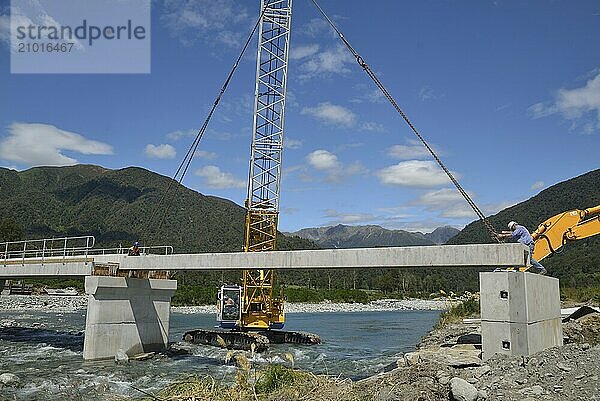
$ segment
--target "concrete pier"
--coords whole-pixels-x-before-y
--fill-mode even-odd
[[[139,279],[120,277],[94,276],[86,276],[85,281],[85,288],[89,298],[88,303],[83,355],[84,359],[89,360],[113,358],[120,349],[129,356],[145,352],[165,350],[168,344],[171,299],[177,287],[177,282],[173,280]]]
[[[560,308],[559,279],[526,272],[510,271],[480,273],[480,295],[482,330],[482,357],[485,361],[496,353],[501,353],[511,355],[529,355],[550,347],[563,345],[563,341]]]

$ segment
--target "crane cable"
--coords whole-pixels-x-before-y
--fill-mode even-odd
[[[233,66],[232,67],[214,102],[210,111],[205,119],[194,140],[188,149],[186,154],[161,197],[150,218],[149,223],[153,222],[163,203],[173,186],[174,181],[180,185],[188,170],[192,160],[200,142],[204,135],[210,121],[234,74],[261,21],[266,10],[266,6],[262,11]],[[155,231],[159,231],[167,215],[167,209],[166,207]]]
[[[426,148],[454,185],[461,195],[462,195],[478,217],[483,223],[492,238],[498,242],[500,241],[495,230],[484,214],[469,195],[462,187],[449,169],[445,166],[441,160],[412,123],[383,84],[360,55],[351,45],[342,33],[315,0],[311,0],[314,5],[326,20],[342,41],[347,48],[352,54],[358,63],[380,90],[404,120],[421,142]]]

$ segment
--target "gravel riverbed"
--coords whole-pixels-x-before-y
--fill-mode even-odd
[[[396,299],[382,299],[365,304],[357,303],[334,303],[330,302],[312,303],[286,303],[286,313],[346,312],[362,312],[408,310],[442,310],[449,309],[455,301],[446,300]],[[68,312],[85,309],[87,305],[87,296],[61,296],[33,295],[29,296],[13,295],[8,296],[2,295],[0,299],[0,310],[30,310],[60,312]],[[172,307],[173,312],[188,314],[202,313],[206,314],[215,313],[215,305],[202,305],[200,306],[186,306]]]
[[[430,331],[420,342],[414,351],[398,355],[396,361],[385,368],[383,372],[365,379],[355,381],[326,375],[312,375],[308,382],[299,387],[285,388],[260,398],[266,400],[340,401],[385,400],[446,400],[477,401],[490,400],[521,401],[550,400],[600,400],[600,313],[594,313],[563,324],[566,346],[551,348],[527,357],[497,355],[486,361],[481,360],[480,325],[476,323],[458,323]],[[411,300],[387,300],[375,301],[368,304],[339,304],[326,302],[314,304],[286,304],[286,310],[292,313],[382,311],[416,309],[447,309],[452,301]],[[85,309],[87,301],[85,296],[66,297],[40,296],[0,296],[0,308],[18,311],[30,311],[65,312]],[[187,314],[214,313],[212,306],[174,307],[174,311]],[[0,378],[0,395],[4,385],[8,388],[19,378],[6,371]]]

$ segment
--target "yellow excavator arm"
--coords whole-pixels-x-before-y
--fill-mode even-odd
[[[573,210],[561,213],[550,218],[539,225],[535,232],[532,233],[532,237],[535,243],[535,248],[533,254],[533,258],[539,261],[556,252],[567,243],[586,238],[595,235],[600,234],[600,205],[583,210]]]

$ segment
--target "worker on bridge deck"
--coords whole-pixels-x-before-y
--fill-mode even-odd
[[[128,256],[140,256],[140,250],[139,245],[140,247],[140,243],[136,241],[137,242],[134,242],[133,246],[129,248],[128,252]]]
[[[502,231],[499,235],[498,233],[498,238],[508,238],[512,237],[521,243],[528,246],[530,250],[530,257],[531,263],[537,270],[538,268],[538,273],[543,275],[547,273],[547,271],[543,265],[533,258],[533,254],[535,243],[529,231],[523,226],[518,224],[514,221],[508,222],[508,227],[511,231]]]

